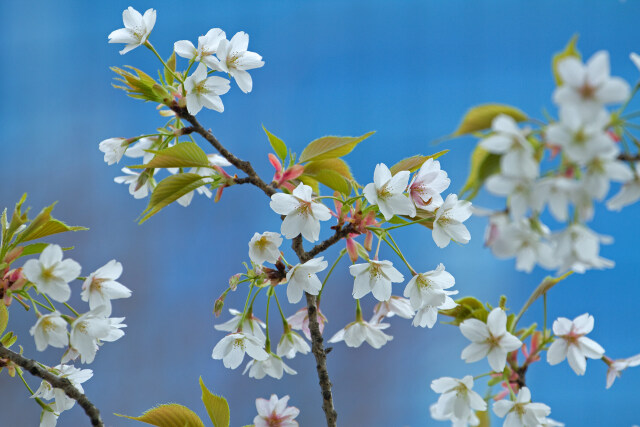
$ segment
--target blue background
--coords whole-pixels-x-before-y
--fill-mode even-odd
[[[121,13],[131,2],[0,2],[3,77],[0,81],[2,137],[0,176],[2,205],[11,207],[25,190],[35,211],[57,200],[56,216],[72,224],[89,226],[92,230],[55,239],[59,244],[76,246],[71,254],[88,274],[114,257],[125,265],[121,281],[133,290],[132,298],[114,302],[114,315],[126,316],[127,333],[118,343],[106,343],[91,367],[95,373],[84,389],[101,410],[107,425],[136,425],[111,414],[139,414],[156,403],[179,402],[205,417],[197,381],[200,374],[211,389],[226,396],[231,405],[233,427],[252,423],[255,398],[289,394],[302,426],[322,426],[323,418],[313,356],[298,357],[289,363],[300,374],[280,380],[253,380],[210,359],[211,349],[224,334],[214,330],[213,303],[247,255],[247,242],[255,231],[278,230],[280,221],[257,190],[245,186],[227,190],[220,204],[198,196],[188,209],[173,205],[140,227],[134,221],[146,202],[132,199],[126,187],[112,182],[122,165],[106,167],[97,144],[108,137],[146,134],[165,123],[152,105],[129,99],[111,86],[110,66],[135,65],[154,75],[159,63],[142,47],[120,57],[121,45],[107,45],[107,34],[122,26]],[[474,140],[465,138],[434,146],[429,142],[454,130],[467,107],[484,102],[512,103],[537,118],[544,108],[556,112],[550,100],[554,85],[550,69],[551,55],[562,48],[574,32],[580,33],[579,49],[587,56],[602,48],[610,51],[613,74],[634,82],[639,72],[628,59],[629,51],[640,49],[637,27],[640,5],[637,1],[401,1],[258,1],[249,2],[169,1],[135,1],[136,9],[157,8],[158,18],[151,40],[165,57],[175,40],[193,40],[214,26],[224,29],[229,37],[241,30],[250,33],[250,49],[264,56],[266,67],[253,71],[254,91],[246,96],[234,85],[224,98],[225,114],[204,110],[198,117],[225,145],[244,159],[250,159],[266,180],[272,175],[263,124],[299,152],[310,140],[326,134],[358,135],[374,129],[378,133],[347,157],[359,182],[368,183],[377,162],[393,163],[410,155],[452,149],[442,161],[452,180],[451,191],[458,191],[464,181]],[[341,426],[380,427],[446,425],[430,420],[428,406],[438,398],[428,386],[435,377],[485,373],[486,361],[466,365],[459,356],[467,341],[451,326],[439,325],[431,330],[411,327],[408,320],[392,318],[390,332],[395,339],[380,350],[335,345],[328,362]],[[615,246],[603,247],[602,254],[617,261],[615,270],[573,276],[549,294],[549,318],[574,317],[588,311],[597,318],[593,337],[614,358],[640,353],[637,246],[639,205],[615,214],[599,206],[592,228],[615,237]],[[605,390],[605,364],[589,360],[586,376],[577,378],[566,362],[553,368],[542,362],[531,367],[527,379],[535,400],[551,405],[552,417],[573,426],[627,425],[640,423],[637,394],[640,369],[626,371],[611,390]],[[509,295],[508,306],[516,312],[546,272],[521,273],[514,270],[514,260],[498,261],[483,246],[484,218],[467,221],[473,238],[467,246],[452,245],[439,251],[426,228],[396,234],[415,267],[426,272],[442,261],[457,279],[456,289],[496,304],[499,294]],[[0,425],[37,426],[39,411],[19,380],[1,374]],[[344,260],[330,282],[322,306],[329,319],[327,338],[353,319],[352,281]],[[17,304],[11,307],[12,324],[27,354],[54,365],[60,359],[59,349],[38,353],[28,332],[35,319]],[[87,425],[84,414],[78,406],[61,417],[60,426]],[[227,307],[241,308],[243,291],[228,296]],[[535,304],[524,321],[540,321],[543,306]],[[483,194],[476,202],[497,208],[501,200]],[[363,305],[368,313],[375,302],[367,296]],[[300,307],[286,306],[288,315]]]

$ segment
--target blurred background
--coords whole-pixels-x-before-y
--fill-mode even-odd
[[[226,190],[219,205],[199,195],[187,209],[174,204],[141,226],[134,221],[147,204],[130,196],[126,187],[112,182],[129,159],[108,168],[97,145],[106,138],[151,133],[165,122],[152,105],[131,99],[112,87],[110,66],[134,65],[154,76],[160,63],[143,47],[120,57],[121,45],[107,45],[107,34],[122,26],[121,11],[128,6],[157,9],[157,22],[150,39],[165,58],[176,40],[193,40],[217,26],[230,36],[244,30],[251,36],[249,48],[265,57],[265,68],[252,71],[254,91],[244,95],[235,84],[224,98],[225,114],[204,110],[197,116],[233,153],[252,162],[266,180],[274,173],[266,158],[270,149],[261,123],[299,152],[309,141],[324,135],[360,135],[373,129],[378,132],[347,158],[359,182],[370,182],[376,162],[393,163],[413,154],[452,149],[440,162],[453,181],[449,191],[458,192],[466,177],[474,139],[462,138],[434,146],[430,142],[454,130],[468,107],[485,102],[509,103],[538,118],[544,108],[556,115],[550,98],[554,87],[550,66],[552,53],[561,50],[574,33],[580,33],[579,48],[586,58],[602,48],[610,51],[612,73],[634,83],[639,75],[627,56],[640,48],[637,26],[640,3],[635,1],[420,1],[182,1],[0,2],[2,68],[0,113],[2,129],[0,202],[11,208],[24,191],[34,212],[57,200],[55,215],[70,224],[88,226],[90,230],[52,239],[59,244],[76,247],[68,255],[82,264],[85,276],[114,257],[125,265],[121,282],[133,290],[132,298],[114,302],[114,316],[126,316],[126,334],[119,342],[103,345],[93,365],[94,377],[84,385],[87,395],[98,405],[108,426],[136,425],[112,413],[138,415],[157,403],[180,402],[205,417],[197,377],[230,402],[233,427],[253,423],[256,397],[291,395],[290,403],[302,410],[298,420],[303,427],[324,425],[313,356],[297,356],[290,364],[299,374],[279,380],[252,380],[210,358],[212,347],[225,335],[212,326],[228,319],[227,307],[242,308],[245,290],[229,295],[223,316],[215,320],[212,304],[247,258],[247,243],[255,231],[279,230],[280,220],[269,208],[263,194],[246,186]],[[409,321],[393,317],[389,331],[395,339],[379,350],[336,344],[327,361],[341,426],[381,427],[443,425],[429,418],[429,407],[438,397],[428,386],[435,377],[484,373],[486,361],[466,365],[459,354],[468,341],[453,327],[439,324],[432,330],[412,327]],[[614,359],[640,353],[637,224],[640,206],[634,205],[617,214],[598,207],[592,229],[615,237],[615,245],[602,247],[602,255],[616,261],[616,269],[571,276],[549,294],[549,319],[592,313],[597,320],[592,336]],[[640,423],[637,394],[640,369],[626,371],[610,390],[605,390],[605,364],[591,359],[585,377],[577,377],[566,362],[556,367],[535,363],[526,377],[535,401],[542,401],[552,407],[551,417],[573,426],[627,425]],[[425,228],[396,234],[415,267],[424,272],[443,262],[456,279],[456,289],[496,304],[500,294],[508,295],[508,307],[516,312],[547,272],[536,268],[530,275],[514,271],[514,260],[498,261],[483,247],[484,217],[467,221],[473,238],[467,246],[452,244],[440,251]],[[1,374],[0,426],[36,426],[41,412],[19,380]],[[327,287],[322,307],[329,320],[324,336],[328,338],[353,319],[352,279],[343,260]],[[35,318],[16,304],[11,307],[12,325],[27,356],[55,365],[62,354],[55,348],[39,354],[28,332]],[[60,426],[88,425],[84,413],[77,406],[59,419]],[[501,201],[484,193],[475,200],[479,206],[500,207]],[[523,321],[540,321],[543,308],[538,302]],[[74,305],[81,307],[79,282],[74,284]],[[375,302],[369,295],[363,302],[367,314]],[[257,315],[264,316],[264,300],[256,302]],[[285,303],[287,316],[299,309]],[[326,254],[333,261],[339,246]],[[405,285],[395,285],[399,295]]]

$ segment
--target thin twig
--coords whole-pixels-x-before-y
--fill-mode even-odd
[[[97,426],[104,427],[98,408],[66,378],[62,378],[55,375],[43,368],[34,360],[26,358],[21,355],[10,350],[0,344],[0,358],[9,360],[21,367],[29,373],[46,381],[53,387],[63,390],[68,397],[76,401],[84,410],[86,414],[90,419],[92,426]]]

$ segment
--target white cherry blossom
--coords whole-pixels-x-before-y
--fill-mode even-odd
[[[626,181],[618,193],[606,202],[607,209],[614,211],[619,211],[623,208],[636,202],[640,199],[640,162],[636,162],[634,165],[633,177]]]
[[[609,244],[614,240],[611,237],[598,234],[584,225],[578,223],[574,223],[561,232],[553,236],[555,256],[559,264],[558,272],[561,273],[571,270],[579,273],[583,273],[590,269],[597,269],[612,268],[615,264],[614,262],[605,258],[599,256],[600,247],[600,243]]]
[[[122,170],[126,175],[114,178],[114,182],[121,184],[129,184],[129,192],[134,198],[139,199],[147,197],[150,191],[153,191],[155,184],[154,178],[148,176],[148,173],[144,172],[140,173],[132,171],[128,167],[123,167]],[[157,172],[157,168],[154,173]]]
[[[320,227],[320,221],[325,221],[331,219],[331,211],[327,207],[320,203],[314,201],[312,197],[312,188],[301,183],[293,190],[292,194],[278,193],[271,196],[270,208],[279,214],[286,216],[281,225],[281,233],[288,239],[293,239],[301,233],[305,239],[311,242],[317,241],[319,237]]]
[[[111,299],[127,298],[131,296],[131,290],[116,281],[123,272],[122,263],[112,260],[105,265],[89,275],[83,283],[81,296],[83,301],[88,301],[90,309],[94,309],[100,306],[104,306],[105,310],[104,315],[107,317],[111,315],[112,308]]]
[[[547,352],[547,360],[549,364],[554,365],[561,363],[563,360],[568,359],[569,364],[577,375],[584,375],[586,368],[586,358],[599,359],[604,355],[604,350],[598,343],[585,336],[593,330],[594,324],[594,317],[586,313],[572,320],[562,317],[558,318],[553,324],[553,331],[556,337]]]
[[[220,41],[216,54],[218,61],[212,62],[213,68],[223,71],[231,75],[235,80],[241,90],[245,93],[251,92],[252,88],[252,79],[247,70],[263,67],[264,63],[260,55],[254,52],[248,51],[249,36],[244,32],[239,32],[234,35],[230,41],[224,39]]]
[[[468,243],[470,239],[470,233],[463,223],[472,215],[471,202],[458,199],[457,194],[449,194],[445,200],[442,206],[437,209],[435,219],[433,223],[432,237],[438,247],[443,248],[447,246],[451,240],[464,244]]]
[[[404,296],[410,298],[411,305],[414,310],[418,310],[426,305],[437,306],[441,305],[445,302],[447,295],[445,289],[451,288],[455,283],[455,279],[450,273],[446,271],[444,264],[439,264],[436,269],[427,272],[414,275],[407,284],[404,291]]]
[[[277,346],[277,355],[281,357],[285,357],[290,359],[294,358],[297,353],[307,354],[311,349],[308,343],[297,333],[289,329],[283,333]]]
[[[128,147],[124,153],[125,156],[131,158],[143,158],[142,163],[147,164],[154,158],[155,154],[147,151],[154,149],[154,147],[158,142],[158,138],[144,137]]]
[[[217,64],[218,62],[212,54],[215,54],[221,41],[227,37],[224,31],[218,28],[212,28],[205,35],[198,37],[198,47],[196,48],[191,41],[185,40],[181,40],[174,43],[174,49],[176,54],[181,57],[206,64],[209,68],[216,69]]]
[[[247,316],[246,317],[242,325],[242,332],[246,335],[251,335],[264,345],[266,337],[262,329],[266,327],[265,323],[252,314]],[[232,308],[228,311],[233,317],[224,323],[213,325],[216,330],[228,332],[237,332],[240,326],[239,322],[242,316],[242,312]]]
[[[23,273],[28,280],[34,283],[39,291],[48,295],[57,302],[66,302],[72,293],[68,283],[75,279],[80,275],[81,267],[76,261],[69,259],[62,260],[63,256],[62,248],[58,245],[51,244],[46,247],[40,255],[39,260],[31,259],[24,264]]]
[[[287,406],[289,395],[287,395],[280,399],[274,393],[269,400],[260,398],[256,399],[256,406],[258,414],[253,421],[255,427],[297,427],[299,426],[298,422],[294,420],[298,415],[300,411],[296,408]]]
[[[349,272],[354,278],[353,297],[358,300],[371,292],[376,299],[380,301],[386,301],[390,299],[392,290],[392,282],[403,282],[404,276],[393,266],[392,262],[388,261],[369,260],[367,263],[356,264],[349,267]]]
[[[268,356],[265,360],[253,360],[249,361],[242,374],[249,372],[249,378],[262,379],[266,376],[269,376],[276,379],[281,379],[284,373],[291,375],[295,375],[298,373],[283,362],[284,361],[278,356],[270,352]]]
[[[605,51],[596,52],[584,65],[577,57],[568,57],[558,62],[557,69],[563,84],[554,91],[553,98],[554,102],[561,105],[573,105],[588,109],[596,109],[605,104],[622,102],[628,98],[630,91],[628,83],[619,77],[610,77],[609,53]]]
[[[127,150],[128,144],[125,138],[110,138],[105,140],[104,140],[99,143],[99,150],[104,153],[104,161],[109,165],[119,162]]]
[[[132,7],[128,7],[123,13],[123,22],[125,27],[114,31],[109,34],[109,43],[126,43],[125,48],[119,52],[122,55],[143,44],[146,42],[156,22],[156,11],[153,9],[149,9],[142,15]]]
[[[52,387],[47,381],[42,381],[40,386],[31,397],[34,398],[40,398],[44,400],[48,400],[55,399],[55,403],[56,409],[59,413],[65,410],[71,409],[75,404],[75,400],[67,396],[62,389]],[[73,386],[83,393],[84,391],[81,385],[93,376],[93,371],[90,369],[78,369],[73,366],[61,364],[49,369],[53,373],[59,377],[68,379]]]
[[[597,200],[601,201],[605,198],[609,191],[610,185],[610,181],[621,182],[627,182],[634,179],[634,173],[624,161],[617,160],[620,151],[615,145],[610,149],[597,155],[588,164],[583,178],[584,182],[584,188],[587,189],[590,195]]]
[[[445,300],[441,303],[436,305],[424,304],[415,314],[412,324],[415,327],[425,327],[432,328],[436,323],[439,310],[448,310],[456,307],[457,305],[453,299],[449,295],[457,294],[458,291],[445,291]]]
[[[509,213],[514,220],[524,217],[528,209],[531,208],[535,211],[540,211],[544,203],[544,195],[537,190],[534,180],[526,178],[497,174],[489,177],[485,184],[486,188],[490,193],[501,196],[508,197],[507,204],[509,208]]]
[[[224,112],[224,106],[220,96],[228,92],[230,88],[230,81],[218,76],[207,77],[207,66],[201,63],[192,74],[185,80],[184,85],[186,92],[187,109],[191,115],[195,115],[204,107],[220,112]]]
[[[632,367],[640,366],[640,354],[628,358],[615,360],[608,362],[610,363],[607,371],[606,380],[606,389],[610,388],[613,384],[616,378],[621,377],[621,372],[627,368]]]
[[[327,268],[328,262],[324,261],[323,257],[319,257],[310,260],[302,264],[298,264],[290,269],[287,273],[286,278],[288,283],[287,288],[287,296],[290,303],[294,304],[300,301],[304,292],[314,295],[318,295],[322,285],[316,274],[317,273]]]
[[[69,342],[67,332],[67,327],[68,323],[62,318],[59,312],[55,311],[55,312],[45,315],[39,317],[35,325],[29,331],[32,336],[34,336],[36,347],[38,351],[44,351],[48,345],[59,348],[63,348],[67,346]]]
[[[293,330],[301,330],[304,334],[307,339],[312,340],[309,325],[308,311],[307,307],[303,307],[294,314],[286,319]],[[324,330],[325,324],[328,321],[318,306],[317,315],[317,319],[319,326],[320,333],[322,334]]]
[[[378,321],[386,317],[392,317],[396,315],[403,318],[408,319],[413,318],[415,311],[411,304],[410,300],[408,299],[397,296],[391,296],[391,298],[386,301],[381,301],[376,304],[374,308],[374,314],[371,322]]]
[[[506,427],[539,427],[545,418],[550,414],[551,410],[547,405],[540,403],[532,403],[530,390],[526,387],[522,387],[518,393],[515,401],[506,400],[505,399],[493,403],[493,412],[500,418],[507,417],[503,425]]]
[[[538,181],[536,185],[537,187],[534,191],[538,192],[542,195],[544,202],[548,204],[549,210],[555,219],[561,222],[567,221],[569,217],[569,207],[574,195],[578,189],[579,185],[578,181],[573,179],[561,176],[553,176],[544,178]]]
[[[432,211],[441,206],[444,202],[442,198],[441,193],[449,187],[450,181],[445,171],[440,169],[440,163],[432,158],[428,158],[422,165],[419,170],[414,176],[409,187],[409,193],[412,200],[416,207],[422,209]]]
[[[410,171],[401,171],[392,176],[388,167],[383,162],[376,165],[374,173],[374,182],[366,185],[363,192],[368,202],[373,205],[377,205],[384,218],[388,221],[395,215],[407,215],[413,218],[416,214],[416,209],[413,203],[404,193],[406,189],[410,175]]]
[[[279,248],[283,241],[281,234],[267,231],[261,234],[255,233],[249,243],[249,256],[252,262],[261,266],[265,261],[274,264],[278,261],[281,254]]]
[[[606,110],[602,109],[588,115],[583,114],[580,109],[573,107],[567,107],[560,110],[560,121],[550,124],[545,132],[549,144],[560,146],[568,158],[582,166],[588,163],[599,155],[612,149],[614,143],[610,136],[605,130],[610,120],[610,116]]]
[[[498,258],[507,258],[516,257],[516,270],[528,272],[531,272],[536,263],[546,268],[552,269],[557,266],[554,249],[550,243],[545,240],[551,235],[548,227],[538,221],[523,218],[509,223],[502,227],[499,234],[492,243],[491,248],[494,254]]]
[[[528,178],[536,178],[539,174],[539,167],[538,163],[534,158],[534,152],[533,147],[526,138],[526,132],[519,128],[515,120],[510,116],[504,114],[500,114],[493,119],[492,124],[493,134],[482,140],[479,145],[486,150],[492,153],[502,155],[500,159],[501,171],[505,175]]]
[[[235,369],[242,363],[245,353],[254,359],[260,361],[266,360],[269,356],[267,352],[263,349],[263,345],[256,337],[241,332],[237,332],[228,335],[223,338],[217,343],[212,352],[212,358],[218,360],[222,359],[223,363],[226,368]]]
[[[487,404],[479,394],[472,390],[474,383],[473,378],[470,374],[461,379],[446,377],[439,378],[431,382],[431,389],[437,393],[441,394],[436,405],[434,411],[446,419],[467,420],[471,417],[473,411],[485,411],[487,408]]]
[[[469,364],[487,357],[492,370],[496,372],[502,372],[506,364],[506,358],[508,353],[517,349],[522,345],[521,341],[506,330],[507,315],[501,308],[497,307],[492,310],[489,314],[486,323],[474,318],[468,319],[461,323],[459,327],[462,334],[468,339],[473,342],[463,350],[461,357]]]
[[[108,339],[112,333],[112,324],[109,318],[105,317],[104,313],[105,307],[101,306],[78,317],[71,325],[70,342],[71,346],[79,353],[82,363],[92,363],[98,350],[98,341]]]
[[[361,320],[357,320],[349,324],[335,334],[332,338],[327,341],[330,343],[337,343],[343,340],[348,347],[358,347],[365,341],[370,344],[373,348],[378,349],[380,348],[389,341],[393,339],[393,337],[382,332],[382,330],[387,328],[391,325],[384,323],[372,323]]]

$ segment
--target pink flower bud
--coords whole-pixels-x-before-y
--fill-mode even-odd
[[[214,302],[214,313],[216,317],[219,317],[221,313],[224,306],[224,301],[226,294],[224,294]]]
[[[20,246],[11,250],[5,255],[4,262],[8,264],[10,264],[21,255],[24,249],[24,247]]]
[[[354,263],[357,262],[358,258],[357,246],[353,238],[347,237],[346,240],[346,248],[349,255],[350,260]]]
[[[235,291],[240,280],[241,274],[238,273],[238,274],[233,275],[229,280],[229,286],[233,292],[234,291]]]

